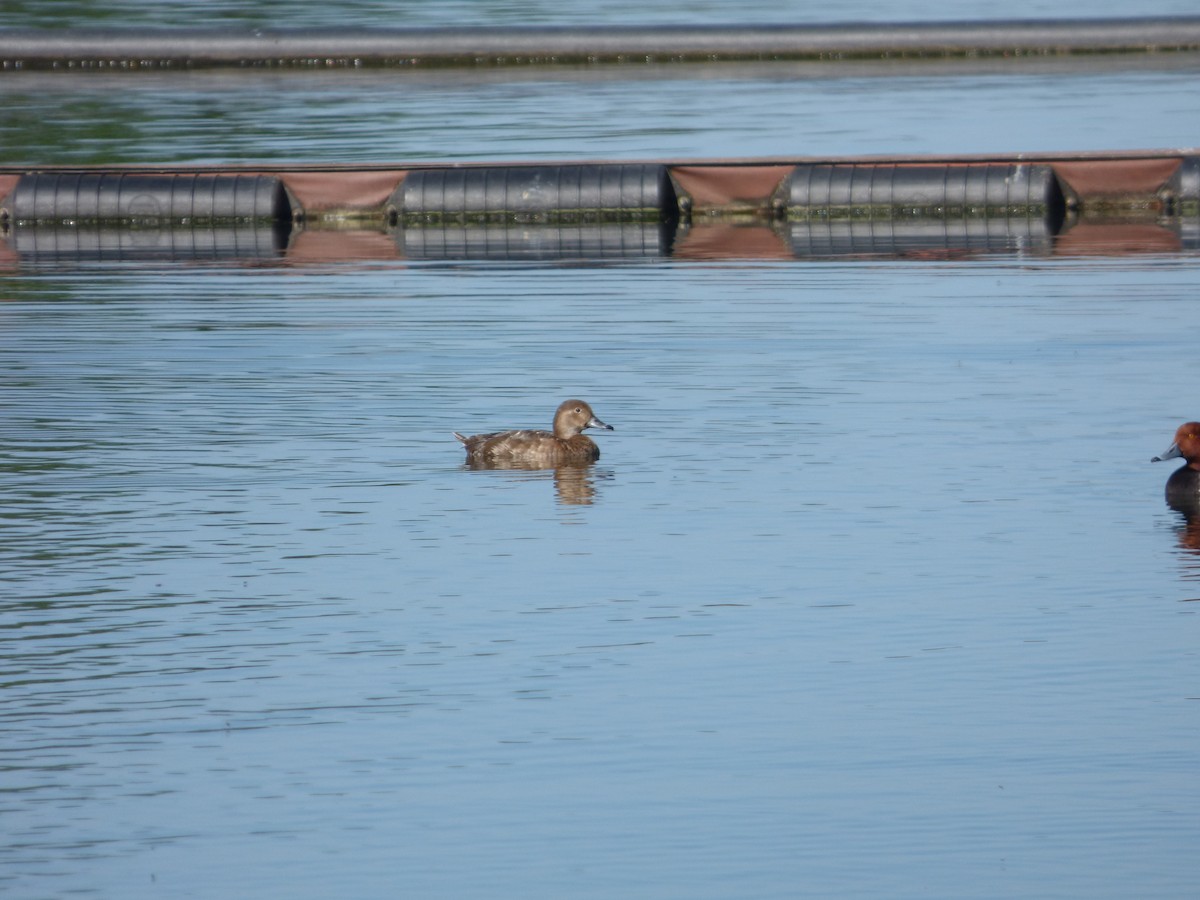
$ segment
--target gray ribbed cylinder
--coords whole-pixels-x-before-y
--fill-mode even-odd
[[[1193,156],[1184,158],[1179,169],[1170,184],[1175,194],[1173,208],[1174,214],[1180,216],[1181,243],[1184,249],[1193,250],[1200,249],[1200,157]]]
[[[1183,249],[1193,251],[1200,250],[1200,216],[1193,216],[1181,221],[1180,234],[1181,245]]]
[[[104,261],[154,260],[189,261],[252,259],[279,258],[287,249],[287,226],[253,225],[207,228],[102,228],[61,225],[24,226],[13,228],[11,244],[22,264]]]
[[[391,199],[390,208],[408,224],[454,222],[491,223],[530,222],[659,221],[673,217],[677,210],[674,192],[664,165],[615,164],[611,165],[520,166],[417,170],[409,173]]]
[[[672,225],[655,223],[602,223],[579,225],[539,225],[519,227],[459,225],[444,227],[427,226],[403,229],[396,236],[404,257],[411,259],[442,260],[576,260],[657,258],[669,256],[674,232]]]
[[[1018,217],[1014,218],[960,218],[947,220],[926,218],[876,218],[828,220],[816,219],[791,221],[782,226],[792,252],[799,258],[816,258],[846,256],[904,256],[910,254],[940,254],[951,256],[987,253],[1021,253],[1048,254],[1052,248],[1053,235],[1045,219]]]
[[[1196,216],[1200,211],[1200,157],[1190,156],[1183,159],[1177,171],[1168,182],[1162,194],[1168,214]]]
[[[920,217],[1022,215],[1061,217],[1063,194],[1051,167],[1044,165],[1004,164],[915,165],[869,164],[825,164],[797,166],[781,189],[789,218],[877,216],[915,216]]]
[[[221,222],[289,222],[291,213],[286,191],[278,178],[259,175],[219,174],[68,173],[51,172],[23,175],[10,197],[10,216],[15,223],[61,223],[124,224],[143,222],[191,224]]]

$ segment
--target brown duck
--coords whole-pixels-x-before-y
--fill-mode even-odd
[[[600,455],[599,447],[588,437],[581,433],[588,427],[615,430],[597,418],[588,404],[582,400],[572,399],[561,403],[554,416],[553,432],[541,430],[516,430],[467,436],[454,432],[454,436],[465,445],[468,464],[545,468],[567,465],[580,465],[596,461]]]

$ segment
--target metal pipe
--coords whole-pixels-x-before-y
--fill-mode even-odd
[[[461,66],[542,63],[579,63],[914,58],[926,57],[1029,56],[1198,51],[1200,47],[1200,16],[1114,19],[1076,19],[864,24],[727,26],[657,26],[434,28],[165,29],[0,29],[0,70],[63,68],[182,68],[238,65]]]

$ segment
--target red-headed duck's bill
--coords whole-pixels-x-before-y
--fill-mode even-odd
[[[1182,453],[1177,443],[1173,443],[1168,449],[1159,456],[1156,456],[1152,458],[1151,462],[1157,462],[1182,457]]]

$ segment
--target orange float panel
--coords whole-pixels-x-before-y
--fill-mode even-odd
[[[1081,199],[1092,197],[1115,197],[1138,196],[1152,198],[1176,172],[1182,160],[1178,158],[1153,158],[1149,159],[1103,159],[1055,162],[1053,168],[1057,176]]]
[[[318,212],[336,209],[381,209],[406,176],[406,170],[392,170],[334,171],[296,171],[276,173],[305,212]]]
[[[1055,243],[1056,255],[1079,256],[1120,256],[1147,253],[1175,253],[1183,250],[1183,243],[1179,234],[1172,230],[1154,224],[1132,223],[1078,223],[1058,236]]]
[[[784,239],[773,229],[765,225],[746,226],[718,222],[698,224],[688,229],[678,238],[671,257],[681,260],[731,259],[794,260],[794,254]]]
[[[687,166],[671,167],[669,171],[680,193],[689,197],[695,209],[725,208],[732,206],[764,207],[768,205],[772,196],[793,169],[792,165],[749,166],[731,165],[727,166]]]
[[[0,174],[0,207],[7,208],[9,198],[15,189],[20,178],[20,174]]]

